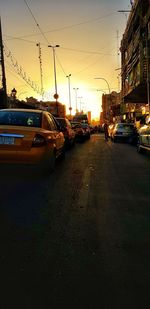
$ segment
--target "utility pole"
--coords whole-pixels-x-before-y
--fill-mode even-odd
[[[1,21],[1,17],[0,19],[0,69],[2,73],[2,88],[0,90],[0,95],[2,98],[0,105],[0,108],[7,108],[7,95],[6,84],[5,69],[4,62],[3,45],[2,34]]]
[[[71,97],[70,84],[70,80],[71,74],[70,74],[66,76],[68,78],[68,82],[69,96],[69,104],[70,118],[71,116],[72,109],[71,104]]]
[[[36,44],[39,49],[39,55],[40,69],[40,73],[41,87],[41,91],[42,101],[43,99],[43,92],[44,94],[43,85],[43,78],[42,63],[41,52],[41,48],[40,43],[38,43]]]

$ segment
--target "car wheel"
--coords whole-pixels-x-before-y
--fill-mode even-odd
[[[61,153],[60,158],[63,159],[65,158],[66,152],[65,145],[62,149]]]
[[[137,145],[137,152],[140,154],[144,153],[145,150],[142,148],[141,148],[139,139],[138,138]]]

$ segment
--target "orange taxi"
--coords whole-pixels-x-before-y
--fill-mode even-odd
[[[65,141],[64,136],[57,124],[54,117],[49,112],[41,110],[27,109],[18,109],[4,109],[0,110],[0,164],[5,163],[19,163],[28,164],[39,165],[48,171],[52,171],[55,166],[55,162],[58,157],[64,155],[65,148],[64,145]]]

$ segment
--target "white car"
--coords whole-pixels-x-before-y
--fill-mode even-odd
[[[137,145],[137,149],[138,153],[142,153],[146,150],[150,151],[150,116],[148,116],[146,120],[146,124],[140,128],[138,132]]]

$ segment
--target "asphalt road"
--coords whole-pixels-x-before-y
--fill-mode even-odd
[[[52,175],[45,177],[26,168],[14,168],[0,167],[0,270],[1,290],[0,309],[14,308],[27,309],[33,308],[50,309],[60,308],[81,309],[111,309],[150,308],[150,189],[150,155],[139,155],[134,147],[126,144],[120,143],[105,142],[103,135],[91,135],[91,139],[82,144],[77,144],[74,148],[67,152],[65,160],[58,162],[55,171]]]

